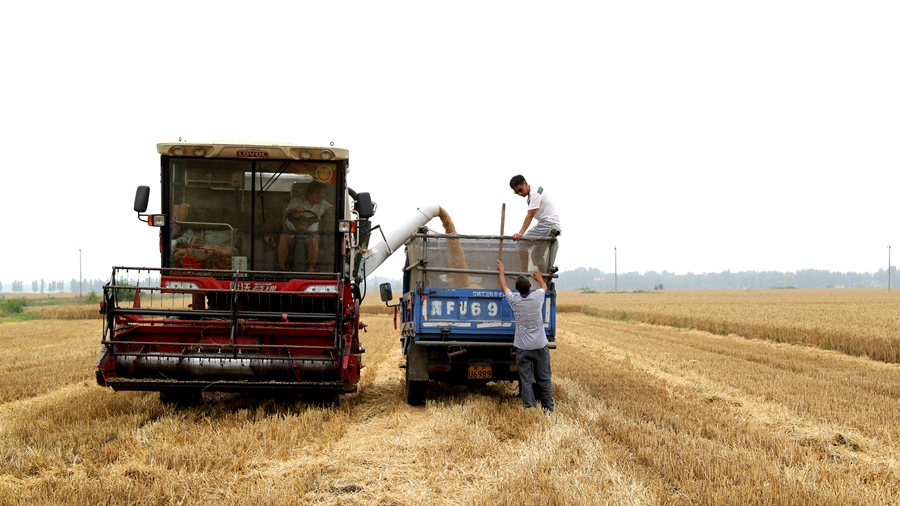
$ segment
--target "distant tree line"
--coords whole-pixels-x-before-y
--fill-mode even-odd
[[[886,287],[888,283],[888,271],[882,268],[873,273],[837,272],[813,269],[799,270],[795,272],[763,271],[748,271],[732,272],[728,270],[717,273],[688,274],[677,274],[666,271],[649,271],[642,274],[635,272],[618,273],[617,281],[615,273],[607,273],[594,268],[582,268],[560,272],[556,284],[557,289],[569,289],[588,288],[596,290],[614,290],[617,285],[618,290],[685,289],[758,289],[781,288],[823,288],[840,287],[853,288]],[[891,286],[900,284],[895,266],[891,266]]]
[[[61,280],[48,282],[42,279],[40,280],[34,280],[27,286],[21,281],[12,281],[10,290],[15,293],[20,293],[25,292],[26,286],[30,288],[30,293],[58,293],[62,292],[77,293],[80,291],[86,294],[92,291],[97,292],[102,292],[103,286],[109,281],[100,279],[82,280],[81,288],[77,279],[71,279],[67,282]],[[0,292],[2,292],[4,287],[0,282]],[[135,284],[135,281],[129,281],[128,284]]]
[[[376,299],[380,300],[379,286],[383,283],[390,283],[393,293],[396,297],[402,289],[402,282],[398,279],[390,278],[373,275],[367,277],[365,280],[365,287],[366,293],[372,293]]]
[[[618,290],[706,289],[824,288],[838,287],[855,288],[869,288],[886,287],[888,283],[888,272],[884,268],[872,273],[838,272],[813,269],[799,270],[795,272],[763,271],[748,271],[732,272],[728,270],[717,273],[688,274],[677,274],[666,271],[629,272],[619,273],[617,281],[614,273],[603,272],[598,269],[581,267],[571,271],[561,271],[555,282],[557,289],[572,289],[587,288],[597,290]],[[56,293],[61,292],[78,293],[101,292],[108,280],[94,279],[82,281],[81,288],[76,278],[66,282],[62,280],[46,282],[42,279],[32,281],[29,287],[31,293]],[[368,276],[366,289],[378,298],[378,284],[386,282],[391,283],[395,296],[401,288],[399,279],[374,276]],[[900,287],[900,280],[896,266],[891,266],[890,280],[892,287]],[[10,290],[15,293],[24,293],[26,285],[21,281],[12,281]],[[132,285],[138,284],[131,280],[120,283]],[[5,288],[0,281],[0,293]]]

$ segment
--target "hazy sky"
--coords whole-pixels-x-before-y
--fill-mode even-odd
[[[865,272],[887,267],[888,242],[900,258],[900,149],[900,3],[893,1],[810,1],[452,2],[162,2],[86,2],[14,2],[3,7],[1,29],[3,81],[0,105],[5,167],[0,210],[4,219],[0,279],[8,291],[12,281],[77,279],[80,247],[85,278],[107,278],[113,265],[156,266],[159,260],[157,231],[138,221],[132,207],[136,185],[151,185],[151,212],[159,211],[158,142],[236,140],[336,146],[351,150],[351,188],[371,193],[379,208],[374,221],[389,230],[424,204],[436,203],[448,210],[460,233],[499,234],[502,203],[507,203],[506,233],[517,231],[525,214],[525,202],[508,188],[509,177],[521,172],[530,183],[544,186],[561,209],[563,232],[558,264],[563,271],[588,266],[612,272],[616,245],[619,271],[716,272],[720,271],[821,269]],[[399,253],[374,274],[399,278]]]

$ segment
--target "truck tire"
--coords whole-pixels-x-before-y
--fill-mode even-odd
[[[426,391],[427,381],[410,380],[407,376],[406,385],[406,389],[407,403],[411,406],[425,405],[427,396]]]
[[[407,360],[406,373],[406,391],[407,403],[412,406],[424,405],[427,397],[426,390],[428,380],[427,365],[428,356],[425,348],[421,346],[415,346],[410,340],[406,355]]]

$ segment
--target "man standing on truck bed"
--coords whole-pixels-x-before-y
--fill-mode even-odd
[[[522,265],[522,271],[528,271],[528,254],[530,250],[534,265],[540,272],[546,272],[548,260],[545,256],[549,245],[548,241],[535,241],[535,239],[558,236],[561,232],[560,220],[556,207],[549,198],[543,187],[534,187],[529,184],[522,175],[516,175],[510,181],[510,186],[517,195],[527,198],[528,210],[522,226],[518,232],[512,235],[513,240],[518,241],[517,247]],[[527,230],[533,219],[538,219],[537,223],[531,230]]]
[[[552,412],[554,408],[552,393],[550,358],[548,342],[544,329],[543,308],[547,286],[540,272],[535,272],[533,276],[542,288],[532,291],[528,277],[521,275],[517,277],[516,284],[517,294],[511,291],[505,282],[505,267],[499,259],[497,265],[500,287],[514,313],[516,326],[514,341],[520,388],[523,405],[526,409],[536,407],[536,396],[540,400],[542,408],[547,412]],[[536,381],[532,386],[532,379]]]

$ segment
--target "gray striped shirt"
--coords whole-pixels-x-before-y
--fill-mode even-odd
[[[548,345],[543,320],[543,305],[545,301],[545,291],[540,289],[530,291],[524,298],[520,293],[509,290],[505,292],[505,296],[514,313],[516,325],[514,341],[514,346],[519,349],[526,350],[540,349]]]

